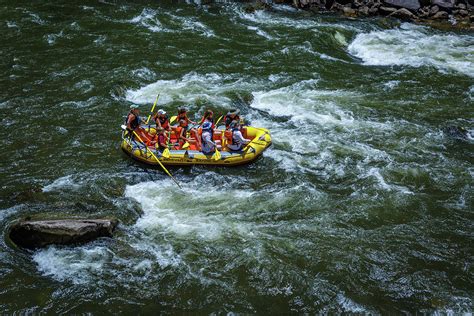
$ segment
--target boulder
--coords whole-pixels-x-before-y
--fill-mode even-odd
[[[440,11],[438,12],[432,16],[432,19],[447,19],[449,16],[450,15],[446,12],[444,11]]]
[[[416,19],[416,17],[413,13],[408,10],[404,8],[401,8],[394,12],[389,15],[390,16],[398,18],[402,20],[412,20]]]
[[[405,8],[407,9],[416,11],[417,10],[421,7],[420,2],[417,0],[383,0],[384,4],[387,5],[394,7],[401,8]]]
[[[32,249],[44,247],[53,244],[65,245],[89,242],[100,237],[112,237],[112,234],[118,223],[117,219],[96,219],[92,220],[86,219],[63,219],[61,220],[32,220],[21,221],[11,226],[9,234],[11,240],[17,245],[24,248]]]
[[[353,17],[357,16],[356,10],[353,9],[349,7],[344,7],[343,10],[344,15],[346,16]]]
[[[381,6],[380,8],[379,6],[379,10],[382,14],[386,14],[387,15],[392,13],[398,10],[396,9],[391,7]]]
[[[419,17],[424,18],[428,17],[430,14],[430,8],[428,7],[424,7],[422,8],[418,11],[418,15]]]
[[[438,5],[440,7],[447,9],[451,9],[453,8],[455,4],[455,0],[433,0],[430,2],[434,5]]]
[[[438,11],[439,13],[439,7],[437,5],[433,5],[435,6],[432,6],[430,10],[430,14],[433,15],[437,13]]]
[[[374,15],[376,15],[377,14],[379,9],[377,8],[379,7],[374,6],[369,9],[369,14]]]
[[[369,15],[369,8],[367,6],[363,6],[359,8],[358,11],[361,15],[365,15],[365,16]]]

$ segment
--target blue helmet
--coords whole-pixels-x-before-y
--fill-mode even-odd
[[[209,122],[205,122],[204,124],[203,122],[202,129],[205,130],[210,130],[212,128],[212,124]]]

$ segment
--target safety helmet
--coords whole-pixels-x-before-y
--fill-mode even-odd
[[[139,109],[139,106],[134,104],[133,104],[131,105],[130,106],[130,110],[137,109]]]
[[[162,110],[164,109],[159,109],[157,113],[159,115],[166,115],[166,111]]]
[[[205,130],[210,130],[212,126],[213,125],[209,122],[205,122],[204,124],[203,122],[202,129]]]
[[[238,109],[232,109],[226,114],[229,115],[238,115],[240,114],[240,110]]]

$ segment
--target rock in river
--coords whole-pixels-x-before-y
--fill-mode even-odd
[[[32,249],[43,247],[52,244],[59,244],[64,245],[88,242],[100,237],[111,237],[114,230],[118,223],[117,219],[96,219],[92,220],[84,219],[64,219],[60,220],[48,220],[22,221],[15,224],[10,228],[10,239],[16,244],[21,247]]]
[[[399,8],[405,8],[411,10],[417,10],[420,8],[420,4],[418,0],[384,0],[383,2],[387,5]]]

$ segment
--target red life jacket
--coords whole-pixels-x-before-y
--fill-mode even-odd
[[[157,116],[157,120],[159,120],[159,122],[162,128],[164,129],[168,129],[169,127],[169,121],[167,115],[166,117],[166,114],[164,118],[158,117]]]

